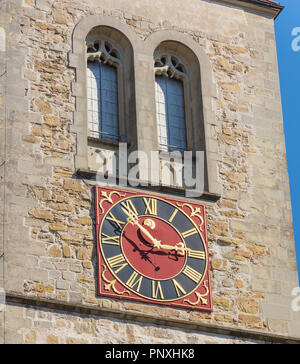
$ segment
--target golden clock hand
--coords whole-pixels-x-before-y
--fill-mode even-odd
[[[175,245],[175,246],[163,244],[160,244],[158,248],[160,249],[171,250],[176,250],[174,251],[181,253],[184,257],[185,252],[189,252],[193,251],[189,248],[186,248],[182,242],[180,242]]]
[[[159,247],[161,242],[159,241],[153,237],[152,236],[148,231],[148,230],[144,228],[141,224],[137,223],[136,224],[144,233],[151,241],[152,242],[154,247]]]
[[[181,242],[175,245],[176,246],[161,244],[160,247],[161,249],[170,250],[175,250],[183,255],[186,253],[184,252],[189,250],[189,249],[184,247],[184,244]]]
[[[154,238],[147,229],[142,226],[138,221],[138,216],[136,215],[131,214],[126,210],[122,208],[123,212],[127,214],[128,216],[128,217],[127,221],[133,225],[135,225],[139,227],[139,229],[143,231],[146,236],[150,239],[154,247],[159,248],[161,242]]]

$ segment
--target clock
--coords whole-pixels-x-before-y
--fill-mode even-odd
[[[107,188],[95,186],[95,203],[98,269],[98,294],[101,296],[145,302],[206,311],[212,311],[211,295],[209,275],[209,260],[207,242],[205,210],[204,205],[147,194],[129,192],[124,190]]]

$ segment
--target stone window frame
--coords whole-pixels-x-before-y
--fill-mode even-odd
[[[75,156],[75,166],[76,172],[91,175],[97,172],[90,169],[88,158],[88,143],[89,139],[93,143],[98,143],[100,147],[118,149],[118,142],[115,142],[97,139],[89,136],[87,104],[87,39],[90,34],[99,30],[99,35],[93,38],[100,38],[114,45],[120,54],[122,54],[121,46],[116,42],[105,34],[101,34],[101,29],[111,30],[112,32],[119,33],[121,38],[128,43],[127,51],[132,53],[132,57],[127,54],[123,54],[121,62],[117,65],[118,81],[119,124],[120,142],[127,142],[132,150],[137,148],[136,143],[137,137],[135,132],[136,128],[136,117],[134,87],[127,90],[125,78],[134,80],[133,49],[133,44],[136,42],[135,35],[126,25],[109,16],[99,15],[93,15],[84,18],[77,24],[73,32],[72,39],[72,50],[68,56],[68,66],[75,69],[76,79],[72,84],[72,95],[75,99],[75,107],[73,124],[70,127],[70,132],[76,134],[77,148],[77,152]],[[122,53],[126,53],[125,46]],[[130,94],[130,100],[126,97]],[[127,132],[130,128],[130,133]]]
[[[125,36],[132,48],[133,56],[132,69],[134,80],[135,125],[130,132],[136,132],[136,139],[131,146],[130,150],[142,150],[150,156],[151,151],[159,150],[156,124],[155,81],[155,74],[153,64],[153,56],[161,44],[166,42],[179,44],[192,52],[198,61],[199,67],[199,77],[197,81],[201,86],[202,116],[204,139],[206,175],[205,188],[202,198],[217,202],[221,195],[221,184],[218,179],[218,173],[217,166],[219,161],[218,142],[212,134],[212,127],[216,122],[216,117],[213,108],[213,99],[217,99],[217,89],[213,79],[212,67],[208,56],[202,47],[187,34],[174,30],[159,30],[152,33],[143,40],[126,24],[110,16],[98,15],[84,17],[76,26],[73,33],[73,50],[69,54],[69,66],[76,70],[76,81],[72,83],[72,93],[76,101],[76,108],[74,114],[74,122],[69,131],[77,136],[77,152],[75,156],[75,166],[76,172],[84,177],[90,177],[95,175],[96,171],[89,170],[88,161],[88,149],[87,136],[88,130],[87,121],[86,82],[86,62],[85,41],[88,34],[95,27],[107,27],[115,29]],[[171,187],[166,189],[160,186],[154,189],[163,192],[178,194],[183,192]],[[190,104],[193,109],[193,101]],[[188,133],[193,131],[189,128]]]
[[[188,49],[197,61],[198,72],[197,77],[193,77],[195,82],[189,88],[185,84],[186,91],[186,107],[192,111],[194,120],[199,120],[199,116],[195,115],[199,109],[199,99],[201,100],[201,110],[202,114],[200,121],[203,127],[203,136],[199,135],[197,127],[193,125],[187,112],[187,139],[191,138],[193,142],[192,150],[196,151],[200,151],[203,146],[205,153],[205,189],[202,197],[216,202],[221,196],[221,184],[218,179],[218,171],[217,166],[219,161],[218,144],[216,139],[212,134],[212,126],[216,124],[216,116],[213,110],[213,99],[217,99],[217,90],[216,85],[213,80],[213,73],[210,60],[203,48],[188,35],[175,30],[158,30],[148,36],[144,42],[143,48],[141,51],[143,58],[152,60],[152,64],[149,69],[149,71],[144,74],[148,75],[147,82],[153,85],[151,94],[148,89],[148,97],[154,100],[154,104],[153,109],[154,111],[152,131],[157,133],[156,128],[155,87],[154,88],[155,78],[155,71],[153,65],[153,57],[156,51],[163,44],[171,44],[178,45],[178,50],[183,49]],[[157,134],[153,137],[158,143],[152,143],[152,150],[159,150],[158,138]],[[169,48],[176,57],[181,55],[175,51]],[[195,84],[199,83],[199,87],[195,93]],[[202,97],[199,98],[199,92]],[[186,67],[190,66],[186,63]]]

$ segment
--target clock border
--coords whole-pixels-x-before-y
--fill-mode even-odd
[[[131,293],[140,297],[140,298],[148,301],[148,303],[170,303],[174,302],[175,303],[178,301],[186,298],[193,294],[202,284],[206,277],[209,283],[209,291],[210,301],[211,303],[211,298],[210,279],[208,270],[209,264],[209,260],[208,247],[206,244],[207,240],[206,207],[205,205],[201,204],[203,208],[203,216],[205,223],[206,241],[203,237],[202,233],[197,225],[190,216],[189,217],[182,207],[174,205],[170,200],[175,201],[179,203],[184,203],[185,201],[174,198],[166,198],[150,194],[146,194],[138,192],[130,192],[125,190],[117,189],[117,190],[128,194],[132,194],[132,196],[128,196],[120,199],[111,206],[103,215],[98,231],[96,231],[98,240],[97,249],[99,248],[99,251],[107,269],[108,269],[110,273],[117,281],[123,288],[129,289]],[[102,230],[102,226],[108,214],[114,206],[123,202],[124,201],[136,197],[147,198],[151,197],[160,200],[169,204],[184,214],[188,219],[195,227],[202,241],[205,251],[206,255],[205,264],[205,269],[202,277],[200,281],[197,285],[193,290],[188,292],[187,294],[177,298],[178,299],[164,300],[154,299],[143,295],[133,290],[129,287],[122,281],[119,278],[111,269],[103,252],[102,247],[100,233]],[[100,266],[100,262],[98,262],[98,279],[101,280],[99,272],[101,270]],[[108,187],[94,186],[98,190],[102,188],[112,190]],[[126,299],[135,300],[139,299],[135,297],[126,297]],[[97,219],[98,217],[98,206],[96,207]],[[97,193],[97,206],[99,201],[98,194]],[[141,276],[146,277],[142,273]],[[213,309],[205,309],[210,311]],[[124,256],[127,262],[125,254]],[[177,276],[182,273],[180,273],[175,276]],[[100,281],[99,283],[99,289],[100,287]],[[201,310],[205,310],[203,307]],[[145,215],[148,216],[153,216],[151,215]],[[131,268],[136,271],[133,267]],[[191,202],[192,204],[196,203]]]

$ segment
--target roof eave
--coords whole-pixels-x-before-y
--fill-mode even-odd
[[[284,8],[282,5],[274,3],[268,3],[262,0],[217,0],[217,1],[234,5],[235,6],[243,7],[247,9],[252,10],[261,11],[262,13],[266,13],[271,16],[275,20]]]
[[[276,13],[274,17],[275,20],[285,7],[279,4],[274,3],[270,3],[260,0],[240,0],[242,1],[259,5],[259,6],[263,6],[267,8],[271,8],[275,10]]]

